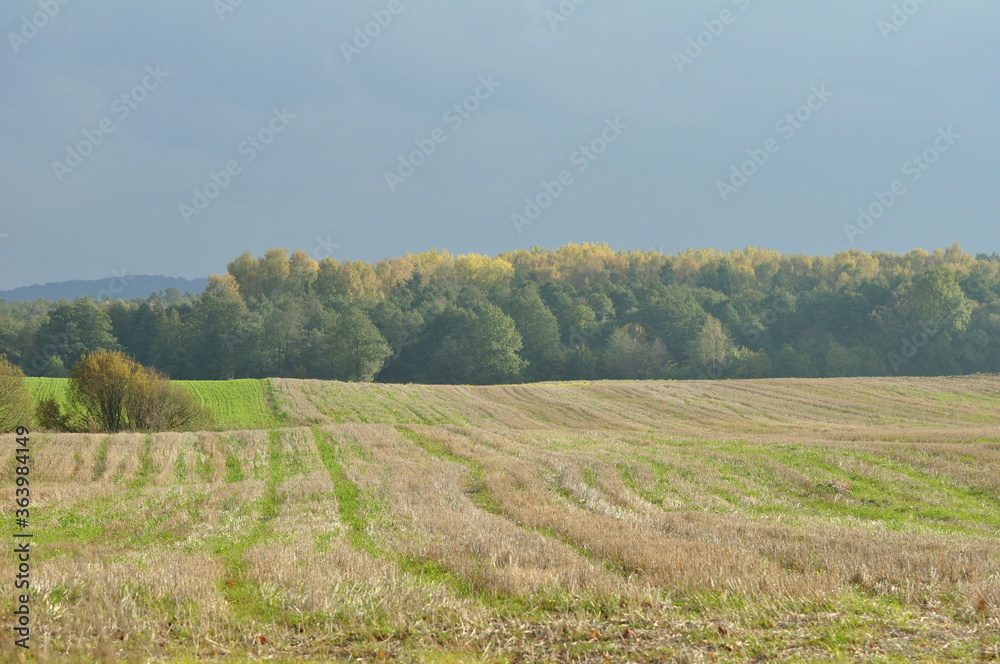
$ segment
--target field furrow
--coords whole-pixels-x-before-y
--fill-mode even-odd
[[[32,621],[40,662],[157,661],[653,661],[992,661],[1000,657],[1000,392],[996,378],[547,384],[503,387],[370,385],[284,380],[195,385],[193,390],[240,426],[204,432],[32,435]],[[9,445],[2,465],[11,477],[15,454]],[[13,501],[3,501],[0,516],[13,519]],[[17,658],[9,643],[0,646],[0,658]]]

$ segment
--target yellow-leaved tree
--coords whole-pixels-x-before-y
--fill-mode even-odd
[[[66,431],[98,431],[105,432],[191,429],[211,422],[211,414],[195,397],[155,370],[146,368],[119,351],[100,350],[85,355],[74,367],[70,375],[66,396],[68,404],[66,411],[52,398],[39,403],[36,414],[39,425],[45,428]]]

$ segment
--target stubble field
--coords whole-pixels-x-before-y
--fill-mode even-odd
[[[194,433],[33,435],[32,659],[49,662],[124,661],[280,661],[573,662],[998,661],[1000,649],[1000,378],[976,376],[960,378],[567,383],[503,387],[399,386],[280,380],[241,386],[246,402],[228,399],[229,421],[261,417],[245,429]],[[203,387],[206,397],[226,401],[224,384]],[[8,629],[0,655],[17,662]],[[13,479],[13,435],[4,470]],[[11,616],[14,593],[9,584],[3,611]],[[2,517],[13,517],[13,488]]]

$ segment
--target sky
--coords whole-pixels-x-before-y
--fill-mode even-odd
[[[302,249],[317,259],[372,260],[435,248],[459,254],[603,241],[613,248],[676,252],[689,247],[725,250],[756,246],[792,253],[829,255],[852,248],[901,252],[960,244],[970,253],[997,251],[1000,51],[994,45],[1000,5],[994,0],[709,0],[465,0],[372,0],[363,2],[192,0],[151,3],[120,0],[7,0],[0,9],[0,90],[0,197],[0,289],[72,279],[121,279],[122,275],[155,274],[192,278],[225,271],[228,262],[246,250],[260,256],[269,248]]]

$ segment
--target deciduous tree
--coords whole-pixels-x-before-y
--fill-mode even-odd
[[[721,377],[733,348],[732,342],[723,327],[719,320],[709,315],[694,343],[693,356],[702,370],[711,378]]]
[[[162,374],[143,367],[120,351],[95,351],[84,356],[71,371],[66,394],[68,405],[65,412],[52,400],[43,401],[36,412],[41,426],[63,430],[89,430],[111,433],[128,430],[133,431],[186,428],[208,423],[211,415],[190,393],[173,384]]]
[[[627,379],[647,379],[657,376],[668,365],[669,357],[666,347],[660,339],[648,340],[645,330],[638,324],[629,324],[614,331],[609,338],[605,355],[606,373],[610,378]]]
[[[49,314],[38,330],[33,350],[30,354],[29,363],[32,373],[37,375],[43,372],[52,358],[58,356],[66,366],[73,366],[86,353],[100,349],[116,349],[120,346],[111,332],[112,325],[108,314],[89,298],[80,298],[72,302],[61,302]]]
[[[25,385],[24,374],[22,370],[10,362],[4,357],[0,357],[0,431],[7,432],[14,430],[18,426],[26,426],[30,424],[32,416],[32,402]]]

